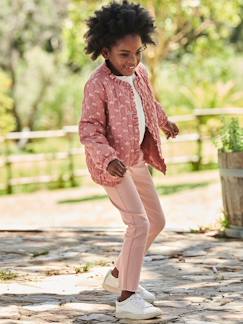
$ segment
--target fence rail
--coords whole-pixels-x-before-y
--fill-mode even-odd
[[[70,181],[72,185],[75,185],[75,178],[89,175],[87,169],[83,169],[75,170],[74,163],[74,157],[84,154],[84,147],[74,148],[73,145],[73,135],[78,133],[78,126],[65,126],[62,130],[38,131],[31,131],[25,130],[21,132],[13,132],[8,134],[4,137],[0,137],[0,144],[4,146],[4,153],[2,158],[0,158],[0,168],[5,168],[6,178],[4,184],[0,184],[0,189],[12,194],[14,186],[21,185],[45,183],[60,181]],[[168,164],[193,163],[196,169],[200,169],[202,162],[202,153],[203,143],[209,139],[209,137],[202,134],[202,118],[205,117],[229,115],[243,115],[243,108],[215,108],[213,109],[196,109],[193,115],[186,115],[170,117],[170,120],[176,122],[176,123],[194,121],[196,124],[197,133],[186,134],[178,135],[173,141],[173,143],[186,143],[193,142],[197,143],[197,154],[195,155],[178,156],[166,159]],[[54,175],[43,175],[26,177],[14,178],[13,175],[13,165],[20,163],[35,163],[50,160],[68,160],[68,174],[62,175],[58,174]],[[27,154],[17,155],[11,154],[9,146],[11,142],[15,141],[24,146],[28,140],[43,139],[47,139],[50,138],[66,138],[68,145],[68,150],[63,152]],[[162,143],[166,143],[168,141],[163,137],[161,139]]]

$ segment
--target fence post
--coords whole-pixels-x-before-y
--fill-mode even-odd
[[[72,133],[64,129],[65,133],[67,137],[68,143],[68,162],[69,176],[69,180],[70,182],[72,187],[75,187],[76,185],[74,171],[74,164],[72,151],[73,145],[73,140]]]
[[[9,159],[10,155],[9,142],[7,138],[5,136],[4,140],[5,150],[4,149],[5,157],[5,164],[4,162],[6,173],[6,190],[7,194],[11,194],[13,193],[13,189],[11,181],[12,179],[12,164],[10,158]]]
[[[202,131],[202,127],[201,129],[202,122],[201,117],[198,113],[195,114],[197,122],[197,127],[196,125],[198,135],[197,144],[197,158],[198,156],[197,162],[194,163],[194,169],[198,171],[201,169],[202,161],[202,152],[203,148]]]

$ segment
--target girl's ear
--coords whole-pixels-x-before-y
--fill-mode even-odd
[[[101,53],[104,58],[107,59],[109,58],[109,50],[106,48],[102,48]]]

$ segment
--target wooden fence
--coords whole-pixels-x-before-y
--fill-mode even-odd
[[[0,158],[0,170],[5,168],[5,173],[6,175],[4,183],[0,183],[0,189],[5,191],[9,194],[13,192],[13,187],[18,185],[37,184],[55,182],[60,180],[64,181],[70,181],[73,186],[75,185],[75,178],[89,175],[87,169],[76,169],[74,165],[74,157],[80,155],[84,154],[84,149],[81,145],[77,148],[73,146],[74,135],[78,132],[78,126],[65,126],[62,130],[40,131],[32,131],[14,132],[10,133],[5,137],[0,137],[0,143],[4,148],[4,152]],[[196,170],[200,170],[202,164],[203,154],[203,143],[207,140],[211,139],[207,136],[202,135],[202,126],[204,117],[230,115],[243,115],[243,108],[229,108],[219,109],[216,108],[212,109],[196,109],[193,115],[186,115],[170,117],[170,120],[177,123],[184,122],[195,122],[197,131],[196,133],[178,135],[173,141],[173,143],[192,142],[197,142],[197,151],[196,155],[184,156],[185,155],[169,158],[166,160],[168,164],[193,163]],[[12,170],[15,164],[30,162],[33,163],[41,161],[54,160],[68,160],[68,175],[46,175],[26,177],[14,178]],[[55,138],[65,138],[68,144],[68,150],[63,152],[14,155],[10,153],[10,144],[13,140],[19,143],[27,141],[25,140],[46,139]],[[162,143],[167,141],[163,136]]]

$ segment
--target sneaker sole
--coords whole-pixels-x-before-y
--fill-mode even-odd
[[[115,315],[117,318],[122,319],[132,319],[136,320],[149,319],[160,316],[162,313],[158,311],[159,312],[156,312],[148,314],[135,314],[127,312],[121,312],[123,313],[116,312]]]
[[[102,285],[103,289],[109,292],[116,294],[116,295],[120,295],[121,291],[122,290],[117,290],[117,289],[109,285],[103,283]],[[154,304],[154,303],[156,299],[152,299],[146,298],[143,297],[145,301],[150,302],[148,303]]]
[[[143,298],[144,300],[152,304],[155,304],[153,303],[157,300],[155,299],[153,299]]]

